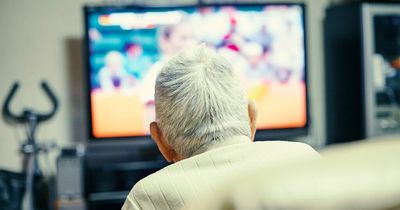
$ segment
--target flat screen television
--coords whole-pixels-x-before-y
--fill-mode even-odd
[[[86,48],[89,132],[91,139],[143,138],[149,135],[149,123],[155,118],[154,107],[154,86],[157,73],[165,61],[172,55],[181,50],[200,43],[204,43],[215,49],[229,60],[239,75],[250,99],[255,99],[259,110],[256,139],[281,138],[297,135],[306,134],[309,122],[308,114],[305,27],[305,8],[303,4],[218,4],[175,7],[111,6],[85,6],[85,44]]]

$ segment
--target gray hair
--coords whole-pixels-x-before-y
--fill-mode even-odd
[[[211,144],[236,135],[244,135],[250,137],[250,133],[249,120],[247,108],[247,98],[236,75],[231,64],[224,58],[202,44],[192,49],[181,52],[171,58],[162,68],[156,80],[155,91],[155,105],[158,124],[164,136],[171,147],[180,155],[184,158],[190,157],[198,150],[207,148]]]

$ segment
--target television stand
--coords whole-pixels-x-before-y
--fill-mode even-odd
[[[104,209],[111,210],[120,210],[129,192],[136,182],[150,174],[155,172],[164,167],[168,164],[160,154],[155,144],[150,140],[128,140],[130,141],[106,142],[98,142],[88,145],[87,151],[85,157],[85,196],[88,210],[100,210]]]

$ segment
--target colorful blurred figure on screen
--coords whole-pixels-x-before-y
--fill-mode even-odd
[[[105,91],[110,91],[130,88],[134,82],[132,76],[130,76],[124,67],[124,57],[120,52],[116,51],[111,51],[106,54],[105,59],[105,63],[104,67],[100,69],[99,74],[99,81],[101,89]]]
[[[137,43],[127,43],[124,48],[125,48],[126,60],[127,71],[137,79],[141,79],[147,71],[148,67],[152,65],[153,61],[149,57],[144,55],[143,48],[143,46]]]

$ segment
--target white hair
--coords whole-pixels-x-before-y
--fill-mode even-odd
[[[202,44],[189,50],[181,52],[171,58],[162,68],[156,80],[155,91],[155,97],[156,115],[159,126],[165,138],[171,147],[180,155],[184,158],[190,157],[200,149],[205,149],[211,144],[236,135],[244,135],[250,137],[250,130],[248,113],[247,108],[247,98],[235,73],[231,64],[224,58]]]

